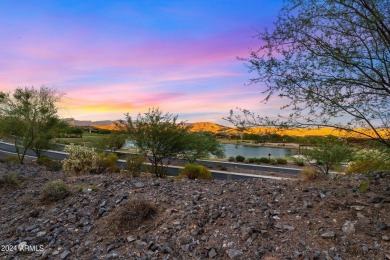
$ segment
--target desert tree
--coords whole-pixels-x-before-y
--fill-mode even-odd
[[[342,162],[346,162],[352,159],[354,153],[354,149],[346,145],[345,140],[343,140],[333,136],[328,136],[317,140],[314,146],[307,148],[303,149],[302,153],[306,158],[310,164],[320,172],[325,175],[329,174],[331,170],[335,168],[336,166],[340,166]]]
[[[126,127],[129,138],[137,148],[139,152],[147,157],[152,166],[152,170],[156,177],[164,177],[166,174],[166,166],[170,164],[172,160],[184,151],[185,142],[188,129],[184,122],[178,122],[176,117],[169,113],[164,113],[158,108],[151,108],[145,114],[140,114],[134,119],[128,114],[126,114],[126,121],[120,122]]]
[[[114,152],[119,149],[120,149],[125,145],[126,141],[127,135],[121,131],[112,131],[108,137],[108,148],[113,152]]]
[[[37,148],[37,151],[40,151],[42,147],[46,147],[48,143],[48,139],[50,139],[54,136],[48,132],[55,126],[58,121],[57,108],[57,102],[59,102],[63,94],[53,89],[43,86],[39,88],[29,87],[15,89],[12,95],[9,93],[0,92],[0,121],[1,119],[0,130],[1,134],[9,139],[13,140],[20,164],[23,163],[26,153],[29,148]]]
[[[186,137],[184,149],[181,153],[179,157],[183,158],[192,164],[199,159],[203,159],[208,158],[211,154],[221,159],[224,155],[224,150],[222,145],[217,141],[216,137],[209,133],[205,132],[201,133],[191,132],[188,131]]]
[[[291,113],[287,115],[272,118],[259,115],[245,109],[232,110],[227,120],[237,125],[288,127],[329,127],[341,130],[374,140],[390,148],[390,1],[386,0],[290,0],[285,3],[272,30],[259,31],[260,48],[252,50],[248,58],[241,58],[255,76],[249,81],[254,84],[261,83],[265,88],[263,93],[265,96],[264,103],[276,95],[287,101],[284,107]]]
[[[56,135],[58,130],[64,123],[57,117],[52,117],[47,120],[47,121],[42,123],[39,127],[39,131],[33,141],[30,147],[38,158],[42,157],[45,150],[49,149],[51,146],[51,141]]]

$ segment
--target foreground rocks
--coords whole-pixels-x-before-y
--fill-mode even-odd
[[[321,180],[316,182],[257,180],[223,181],[177,180],[145,178],[125,179],[115,175],[93,175],[77,177],[66,177],[60,172],[49,172],[32,164],[11,169],[0,163],[0,176],[12,171],[25,178],[23,188],[0,190],[0,242],[1,248],[0,257],[7,259],[201,259],[209,258],[220,259],[390,259],[390,175],[386,173],[377,173],[368,178],[363,176],[339,177],[333,180]],[[120,209],[133,199],[151,200],[157,208],[157,214],[132,230],[120,229],[114,220]],[[72,189],[71,195],[61,201],[49,204],[42,201],[42,186],[50,180],[63,179]],[[368,183],[368,190],[364,194],[358,189],[362,181]]]

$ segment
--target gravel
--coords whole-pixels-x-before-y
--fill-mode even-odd
[[[31,162],[25,165],[8,167],[0,162],[0,177],[12,171],[23,177],[22,187],[12,189],[0,188],[0,246],[0,258],[9,259],[201,259],[209,258],[224,259],[385,259],[390,253],[389,231],[390,227],[390,174],[385,172],[369,175],[337,176],[332,179],[323,179],[310,182],[295,180],[280,181],[263,179],[239,180],[181,180],[145,178],[123,178],[114,174],[76,176],[66,176],[61,172],[49,172]],[[158,213],[131,230],[120,229],[115,221],[120,209],[132,200],[150,200],[158,209]],[[43,184],[56,179],[61,179],[71,187],[71,195],[63,200],[47,204],[41,200]],[[358,188],[361,182],[370,183],[367,193],[360,192]],[[26,246],[24,251],[9,250],[22,243]]]

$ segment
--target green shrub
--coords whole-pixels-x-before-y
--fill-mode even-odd
[[[354,151],[346,142],[333,136],[327,136],[313,147],[307,148],[302,150],[303,155],[307,158],[308,162],[315,167],[321,172],[325,174],[329,174],[334,165],[339,164],[345,161],[349,161],[353,157]]]
[[[304,166],[305,165],[303,161],[297,161],[296,164],[298,166]]]
[[[361,173],[363,174],[368,173],[373,171],[377,171],[390,170],[390,161],[386,161],[381,159],[378,159],[374,160],[361,160],[350,163],[345,171],[345,173],[350,174],[357,173]]]
[[[244,162],[245,161],[245,157],[240,155],[239,155],[235,157],[235,160],[238,162]]]
[[[60,180],[55,180],[57,181],[52,181],[47,183],[44,185],[42,190],[43,196],[43,200],[51,202],[58,201],[63,199],[67,197],[70,193],[70,189],[66,183]]]
[[[93,149],[82,146],[69,145],[65,147],[64,151],[69,153],[69,159],[63,159],[63,168],[65,172],[78,175],[96,172],[99,170],[98,164],[99,158],[98,154]]]
[[[272,165],[277,165],[278,163],[277,164],[277,160],[273,159],[270,159],[269,163]]]
[[[38,158],[36,162],[40,165],[45,167],[47,170],[52,171],[59,171],[62,167],[61,163],[59,161],[53,160],[45,156]]]
[[[255,158],[255,162],[256,164],[260,164],[261,163],[260,158]]]
[[[235,162],[235,158],[231,156],[231,157],[228,158],[228,161],[231,162]]]
[[[19,188],[21,185],[22,181],[18,174],[15,172],[10,172],[2,177],[1,179],[0,177],[0,188]]]
[[[9,156],[11,157],[7,157],[5,160],[5,164],[8,166],[13,166],[17,164],[19,164],[19,162],[20,162],[18,157],[16,156]]]
[[[287,160],[286,160],[282,158],[278,158],[277,161],[278,164],[285,164],[283,165],[287,164]]]
[[[304,160],[303,158],[293,158],[294,164],[298,166],[304,166],[305,165]]]
[[[36,162],[37,164],[43,166],[49,162],[50,161],[51,161],[53,160],[48,157],[44,156],[41,157],[36,160]]]
[[[202,165],[190,164],[186,164],[184,169],[180,169],[179,174],[179,175],[184,176],[185,176],[190,179],[210,179],[212,178],[212,174],[211,173],[207,168]]]
[[[367,191],[369,187],[368,183],[366,182],[361,182],[359,185],[359,189],[361,193],[363,193],[367,192]]]
[[[266,164],[270,163],[270,159],[265,157],[261,157],[259,160],[260,163],[266,163]]]
[[[146,162],[146,158],[144,156],[138,155],[134,155],[129,157],[126,159],[126,170],[128,170],[132,177],[139,177],[144,168],[143,164]]]
[[[354,154],[353,159],[353,161],[360,161],[377,160],[388,161],[389,159],[388,152],[390,152],[385,150],[371,149],[361,149],[363,150],[359,150]]]
[[[247,159],[248,163],[255,163],[256,162],[256,158],[249,158]]]
[[[100,153],[99,156],[99,158],[96,163],[97,163],[97,171],[96,169],[95,173],[102,173],[106,171],[113,172],[119,172],[119,168],[116,166],[117,160],[118,162],[118,157],[116,154],[112,153],[111,153],[107,155],[104,153]]]

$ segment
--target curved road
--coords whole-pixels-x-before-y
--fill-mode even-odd
[[[265,166],[259,165],[243,164],[230,162],[208,161],[202,160],[197,161],[205,166],[218,167],[216,166],[228,167],[253,170],[284,173],[295,175],[299,173],[299,169],[281,167]],[[271,176],[260,175],[221,171],[210,169],[214,179],[244,179],[257,178],[280,179],[288,179],[284,178]],[[46,156],[56,160],[62,160],[68,157],[68,154],[63,152],[47,150],[43,154]],[[0,141],[0,151],[14,154],[16,152],[15,148],[13,144],[7,143]],[[172,176],[178,175],[178,170],[184,167],[176,166],[168,166],[168,174]],[[36,157],[34,152],[30,148],[26,154],[27,156]],[[119,166],[123,166],[125,162],[124,160],[119,160],[118,163]],[[182,161],[184,160],[178,159],[173,160],[176,161]]]

